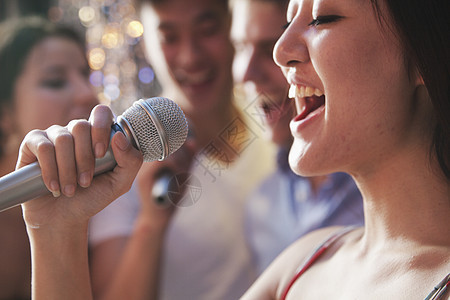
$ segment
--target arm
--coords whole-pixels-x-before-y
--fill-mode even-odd
[[[32,299],[91,299],[91,292],[89,274],[87,271],[87,228],[80,223],[80,227],[64,230],[59,229],[51,230],[40,228],[27,227],[31,247],[32,259]]]
[[[139,172],[137,180],[137,185],[139,189],[139,196],[141,204],[139,213],[134,223],[133,233],[129,237],[121,236],[115,237],[94,246],[92,250],[92,268],[94,292],[97,298],[110,300],[115,299],[156,299],[158,294],[160,264],[162,260],[164,239],[166,230],[176,208],[172,203],[163,206],[157,205],[151,195],[154,179],[161,169],[172,169],[175,174],[188,171],[195,151],[195,144],[188,139],[184,146],[163,162],[144,163]]]
[[[19,168],[36,160],[40,163],[44,183],[55,194],[61,194],[58,198],[48,195],[22,204],[23,214],[30,241],[32,257],[32,291],[33,299],[91,299],[91,289],[88,269],[87,248],[87,228],[89,219],[128,189],[142,162],[141,154],[130,145],[125,137],[120,132],[113,137],[111,144],[118,166],[112,171],[93,178],[94,166],[94,150],[97,158],[104,155],[108,145],[112,115],[111,111],[106,106],[97,106],[93,111],[89,122],[80,120],[71,122],[67,127],[54,126],[44,131],[34,131],[28,134],[21,146],[17,167]],[[83,173],[88,175],[83,177]]]
[[[97,245],[92,249],[92,268],[94,292],[97,299],[157,299],[158,277],[164,239],[164,228],[157,228],[149,222],[139,217],[135,223],[135,227],[131,236],[127,237],[123,236],[112,238]]]

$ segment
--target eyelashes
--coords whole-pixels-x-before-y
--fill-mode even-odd
[[[309,26],[315,26],[332,23],[338,21],[338,20],[343,18],[342,16],[334,15],[327,15],[323,16],[319,16],[312,20],[308,25]]]
[[[44,80],[41,82],[41,86],[52,89],[61,89],[65,87],[67,85],[67,81],[63,79],[46,79],[48,80]]]
[[[291,22],[288,22],[282,26],[282,29],[285,30],[290,26]]]
[[[337,21],[343,18],[342,16],[336,15],[325,15],[323,16],[319,16],[312,20],[308,25],[309,26],[317,26],[332,23]],[[290,26],[291,22],[288,22],[282,26],[282,29],[285,30]]]

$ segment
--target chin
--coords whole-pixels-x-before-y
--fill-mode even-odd
[[[317,155],[317,152],[311,151],[310,145],[303,142],[299,142],[298,140],[294,140],[294,142],[289,153],[289,164],[292,170],[297,174],[301,176],[307,177],[318,176],[328,174],[332,172],[326,167],[327,163],[320,155]]]

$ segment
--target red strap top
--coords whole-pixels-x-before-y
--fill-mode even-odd
[[[356,227],[352,226],[351,227],[347,227],[333,234],[320,244],[304,262],[297,270],[296,273],[287,286],[280,299],[281,300],[285,300],[291,288],[298,278],[319,258],[335,241]],[[450,289],[450,272],[430,293],[424,300],[437,300],[442,299],[447,290]]]
[[[297,270],[295,276],[291,280],[282,295],[280,300],[285,300],[288,293],[295,282],[322,254],[339,238],[355,228],[353,225],[349,227],[345,227],[344,229],[337,232],[333,234],[329,237],[316,248],[312,253]]]

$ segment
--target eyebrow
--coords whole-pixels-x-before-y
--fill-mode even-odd
[[[193,22],[194,24],[198,24],[209,21],[213,20],[217,20],[221,17],[220,16],[217,12],[210,10],[201,13],[197,16],[195,17]],[[165,31],[174,30],[176,26],[175,26],[173,22],[169,21],[167,22],[161,22],[158,26],[158,30]]]
[[[220,16],[217,12],[211,11],[206,11],[195,18],[195,23],[201,23],[207,21],[213,20],[217,20],[221,17]]]
[[[69,66],[61,64],[50,64],[52,65],[45,66],[42,68],[42,72],[46,74],[64,74],[72,67],[70,66]],[[88,64],[80,66],[79,65],[76,69],[81,72],[83,73],[87,73],[90,72],[90,69]]]
[[[64,73],[66,68],[61,65],[57,64],[53,64],[49,66],[44,66],[42,70],[47,74],[54,73]]]

